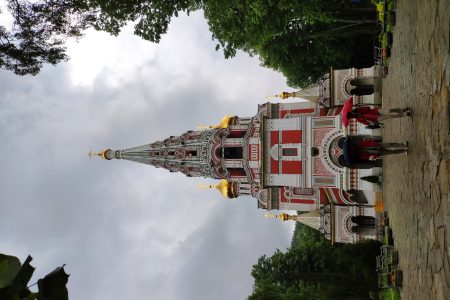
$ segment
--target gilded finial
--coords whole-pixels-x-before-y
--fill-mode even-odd
[[[107,156],[105,156],[108,149],[106,149],[100,152],[97,152],[89,151],[88,156],[91,158],[95,156],[98,156],[104,159],[110,160],[105,157]]]
[[[267,218],[274,218],[278,219],[282,221],[284,221],[288,220],[293,219],[294,216],[289,215],[285,213],[282,213],[278,215],[270,214],[271,213],[266,213],[264,216]]]
[[[199,184],[196,186],[200,189],[210,189],[214,187],[213,185],[203,184]]]
[[[286,99],[290,97],[294,97],[294,93],[284,92],[281,93],[276,95],[274,95],[266,96],[266,99],[277,98]]]
[[[99,151],[99,153],[91,151],[89,151],[88,155],[91,159],[93,156],[100,156],[101,158],[101,154]]]

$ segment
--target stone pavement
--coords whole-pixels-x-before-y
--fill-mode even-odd
[[[397,22],[394,33],[394,41],[391,58],[389,62],[389,74],[383,81],[383,109],[399,107],[411,107],[412,117],[385,121],[385,128],[383,132],[383,142],[399,142],[408,141],[410,145],[409,155],[401,155],[389,156],[384,159],[384,198],[394,236],[394,242],[399,251],[400,266],[403,271],[402,299],[450,299],[450,250],[449,182],[450,160],[449,116],[449,85],[450,71],[449,48],[449,30],[450,0],[397,0]]]

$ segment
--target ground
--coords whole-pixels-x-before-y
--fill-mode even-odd
[[[449,83],[450,73],[449,48],[449,30],[450,0],[397,0],[397,14],[392,55],[388,65],[390,74],[383,80],[383,109],[399,107],[411,107],[412,117],[386,121],[383,136],[384,142],[399,142],[408,141],[410,145],[409,155],[393,155],[384,159],[384,198],[394,236],[395,247],[399,250],[400,267],[404,272],[402,299],[450,299],[449,287],[450,283],[450,203],[449,186],[450,154],[449,119]]]

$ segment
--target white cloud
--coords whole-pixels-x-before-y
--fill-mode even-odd
[[[113,37],[104,32],[98,32],[92,29],[88,30],[85,37],[78,41],[72,40],[68,42],[68,54],[71,58],[69,62],[71,70],[70,75],[75,85],[87,86],[92,85],[97,77],[101,75],[104,82],[108,85],[115,86],[119,85],[122,81],[126,81],[131,78],[136,69],[144,62],[150,62],[155,58],[155,54],[157,50],[157,45],[142,40],[137,38],[130,38],[133,34],[133,27],[128,25],[118,37]]]
[[[72,59],[69,63],[45,67],[39,76],[20,78],[6,72],[0,72],[0,137],[3,142],[0,153],[4,159],[0,173],[0,233],[3,242],[1,252],[10,252],[23,258],[29,253],[35,257],[36,277],[50,271],[59,264],[68,263],[70,299],[141,299],[151,297],[166,299],[211,299],[208,293],[199,293],[201,287],[210,286],[224,299],[244,298],[251,289],[250,269],[261,254],[270,254],[277,248],[285,248],[290,242],[292,224],[283,224],[263,219],[264,211],[256,211],[256,200],[252,198],[225,200],[217,191],[200,191],[195,185],[208,180],[190,178],[133,162],[91,160],[87,159],[87,151],[108,147],[120,149],[147,143],[194,128],[197,124],[214,124],[226,114],[252,116],[265,96],[285,89],[283,76],[259,67],[257,59],[240,54],[234,59],[226,61],[216,52],[201,12],[175,19],[159,45],[154,45],[132,36],[128,27],[118,38],[90,31],[79,43],[71,43],[69,50]]]

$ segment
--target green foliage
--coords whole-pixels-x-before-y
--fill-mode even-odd
[[[307,86],[329,70],[331,66],[338,68],[358,66],[367,66],[373,63],[372,57],[373,35],[376,31],[376,17],[374,7],[368,4],[353,4],[349,1],[333,0],[311,0],[299,1],[277,0],[237,0],[233,1],[221,0],[204,0],[203,9],[214,38],[219,42],[215,49],[222,48],[226,58],[233,57],[237,50],[242,50],[252,55],[258,54],[263,65],[282,72],[287,78],[290,85],[295,86]]]
[[[56,269],[43,278],[38,280],[38,293],[34,293],[29,290],[28,284],[34,272],[35,268],[29,265],[33,258],[29,255],[22,265],[16,257],[0,254],[0,299],[5,300],[68,300],[68,294],[66,286],[67,282],[69,276],[65,272],[63,266]]]
[[[251,273],[255,280],[253,293],[248,299],[366,299],[370,290],[376,290],[375,257],[381,244],[376,241],[367,241],[353,245],[345,244],[332,245],[322,237],[320,233],[310,228],[300,224],[296,224],[290,249],[285,252],[278,250],[270,257],[263,255],[253,267]],[[274,298],[264,298],[265,293]]]
[[[179,12],[183,11],[188,13],[199,8],[199,1],[195,0],[178,0],[174,1],[160,0],[134,0],[130,1],[116,0],[74,0],[74,5],[81,9],[91,12],[95,15],[91,23],[96,29],[108,32],[116,36],[124,26],[129,22],[136,22],[134,33],[146,40],[153,42],[159,42],[162,35],[167,32],[170,21],[172,17],[177,17]]]
[[[4,288],[12,284],[13,281],[19,271],[21,267],[21,263],[17,257],[0,254],[0,289]]]
[[[283,300],[282,296],[278,287],[272,283],[267,281],[263,281],[256,287],[253,293],[253,294],[248,297],[248,300]]]
[[[12,71],[18,75],[37,75],[44,64],[49,63],[54,65],[69,58],[66,54],[65,41],[69,38],[78,38],[82,36],[84,30],[91,27],[117,35],[128,22],[135,22],[135,34],[147,40],[154,42],[159,42],[161,35],[167,32],[168,26],[172,17],[177,16],[180,11],[188,12],[200,8],[198,0],[179,0],[175,1],[157,0],[134,0],[130,1],[114,0],[42,0],[38,1],[20,0],[8,0],[8,8],[14,19],[12,30],[8,31],[4,26],[0,26],[0,68]]]
[[[30,265],[32,259],[29,255],[18,271],[11,269],[11,273],[5,275],[10,279],[13,275],[13,279],[6,285],[0,289],[0,299],[5,300],[28,299],[32,299],[32,294],[28,288],[27,285],[35,269]],[[17,258],[4,255],[2,259],[14,260],[18,260]]]
[[[319,247],[323,245],[329,245],[330,241],[324,238],[323,234],[318,231],[311,228],[301,223],[296,222],[291,242],[291,249],[307,248],[314,247]],[[300,214],[302,212],[297,212]]]
[[[64,44],[67,38],[73,37],[77,38],[82,36],[82,32],[87,26],[87,21],[91,18],[90,14],[79,10],[73,6],[72,0],[49,0],[38,2],[8,0],[8,9],[11,13],[14,20],[12,30],[8,31],[4,26],[0,26],[0,68],[6,69],[12,71],[18,75],[36,75],[40,70],[44,63],[56,64],[67,59],[67,57],[65,53],[66,49]]]
[[[68,299],[68,291],[66,285],[68,281],[69,275],[65,273],[63,265],[62,267],[58,267],[53,271],[45,276],[44,278],[37,281],[39,292],[37,296],[37,300],[61,300]]]
[[[159,42],[162,35],[166,33],[172,17],[177,17],[180,12],[189,12],[202,8],[214,38],[218,43],[216,49],[222,48],[226,58],[233,57],[238,49],[253,55],[259,55],[262,65],[284,73],[290,86],[307,86],[328,71],[330,67],[338,68],[370,66],[373,62],[372,55],[373,40],[376,29],[376,19],[374,7],[369,4],[358,4],[340,0],[305,0],[301,1],[279,0],[134,0],[42,0],[38,1],[22,0],[8,0],[8,8],[15,20],[12,31],[7,31],[4,27],[0,27],[0,68],[8,69],[19,75],[37,74],[44,63],[54,64],[67,59],[64,43],[68,37],[81,37],[84,29],[91,27],[117,35],[127,23],[134,22],[136,35],[153,42]]]
[[[401,296],[399,292],[396,288],[388,288],[390,289],[385,289],[380,291],[378,295],[380,300],[401,300]]]

